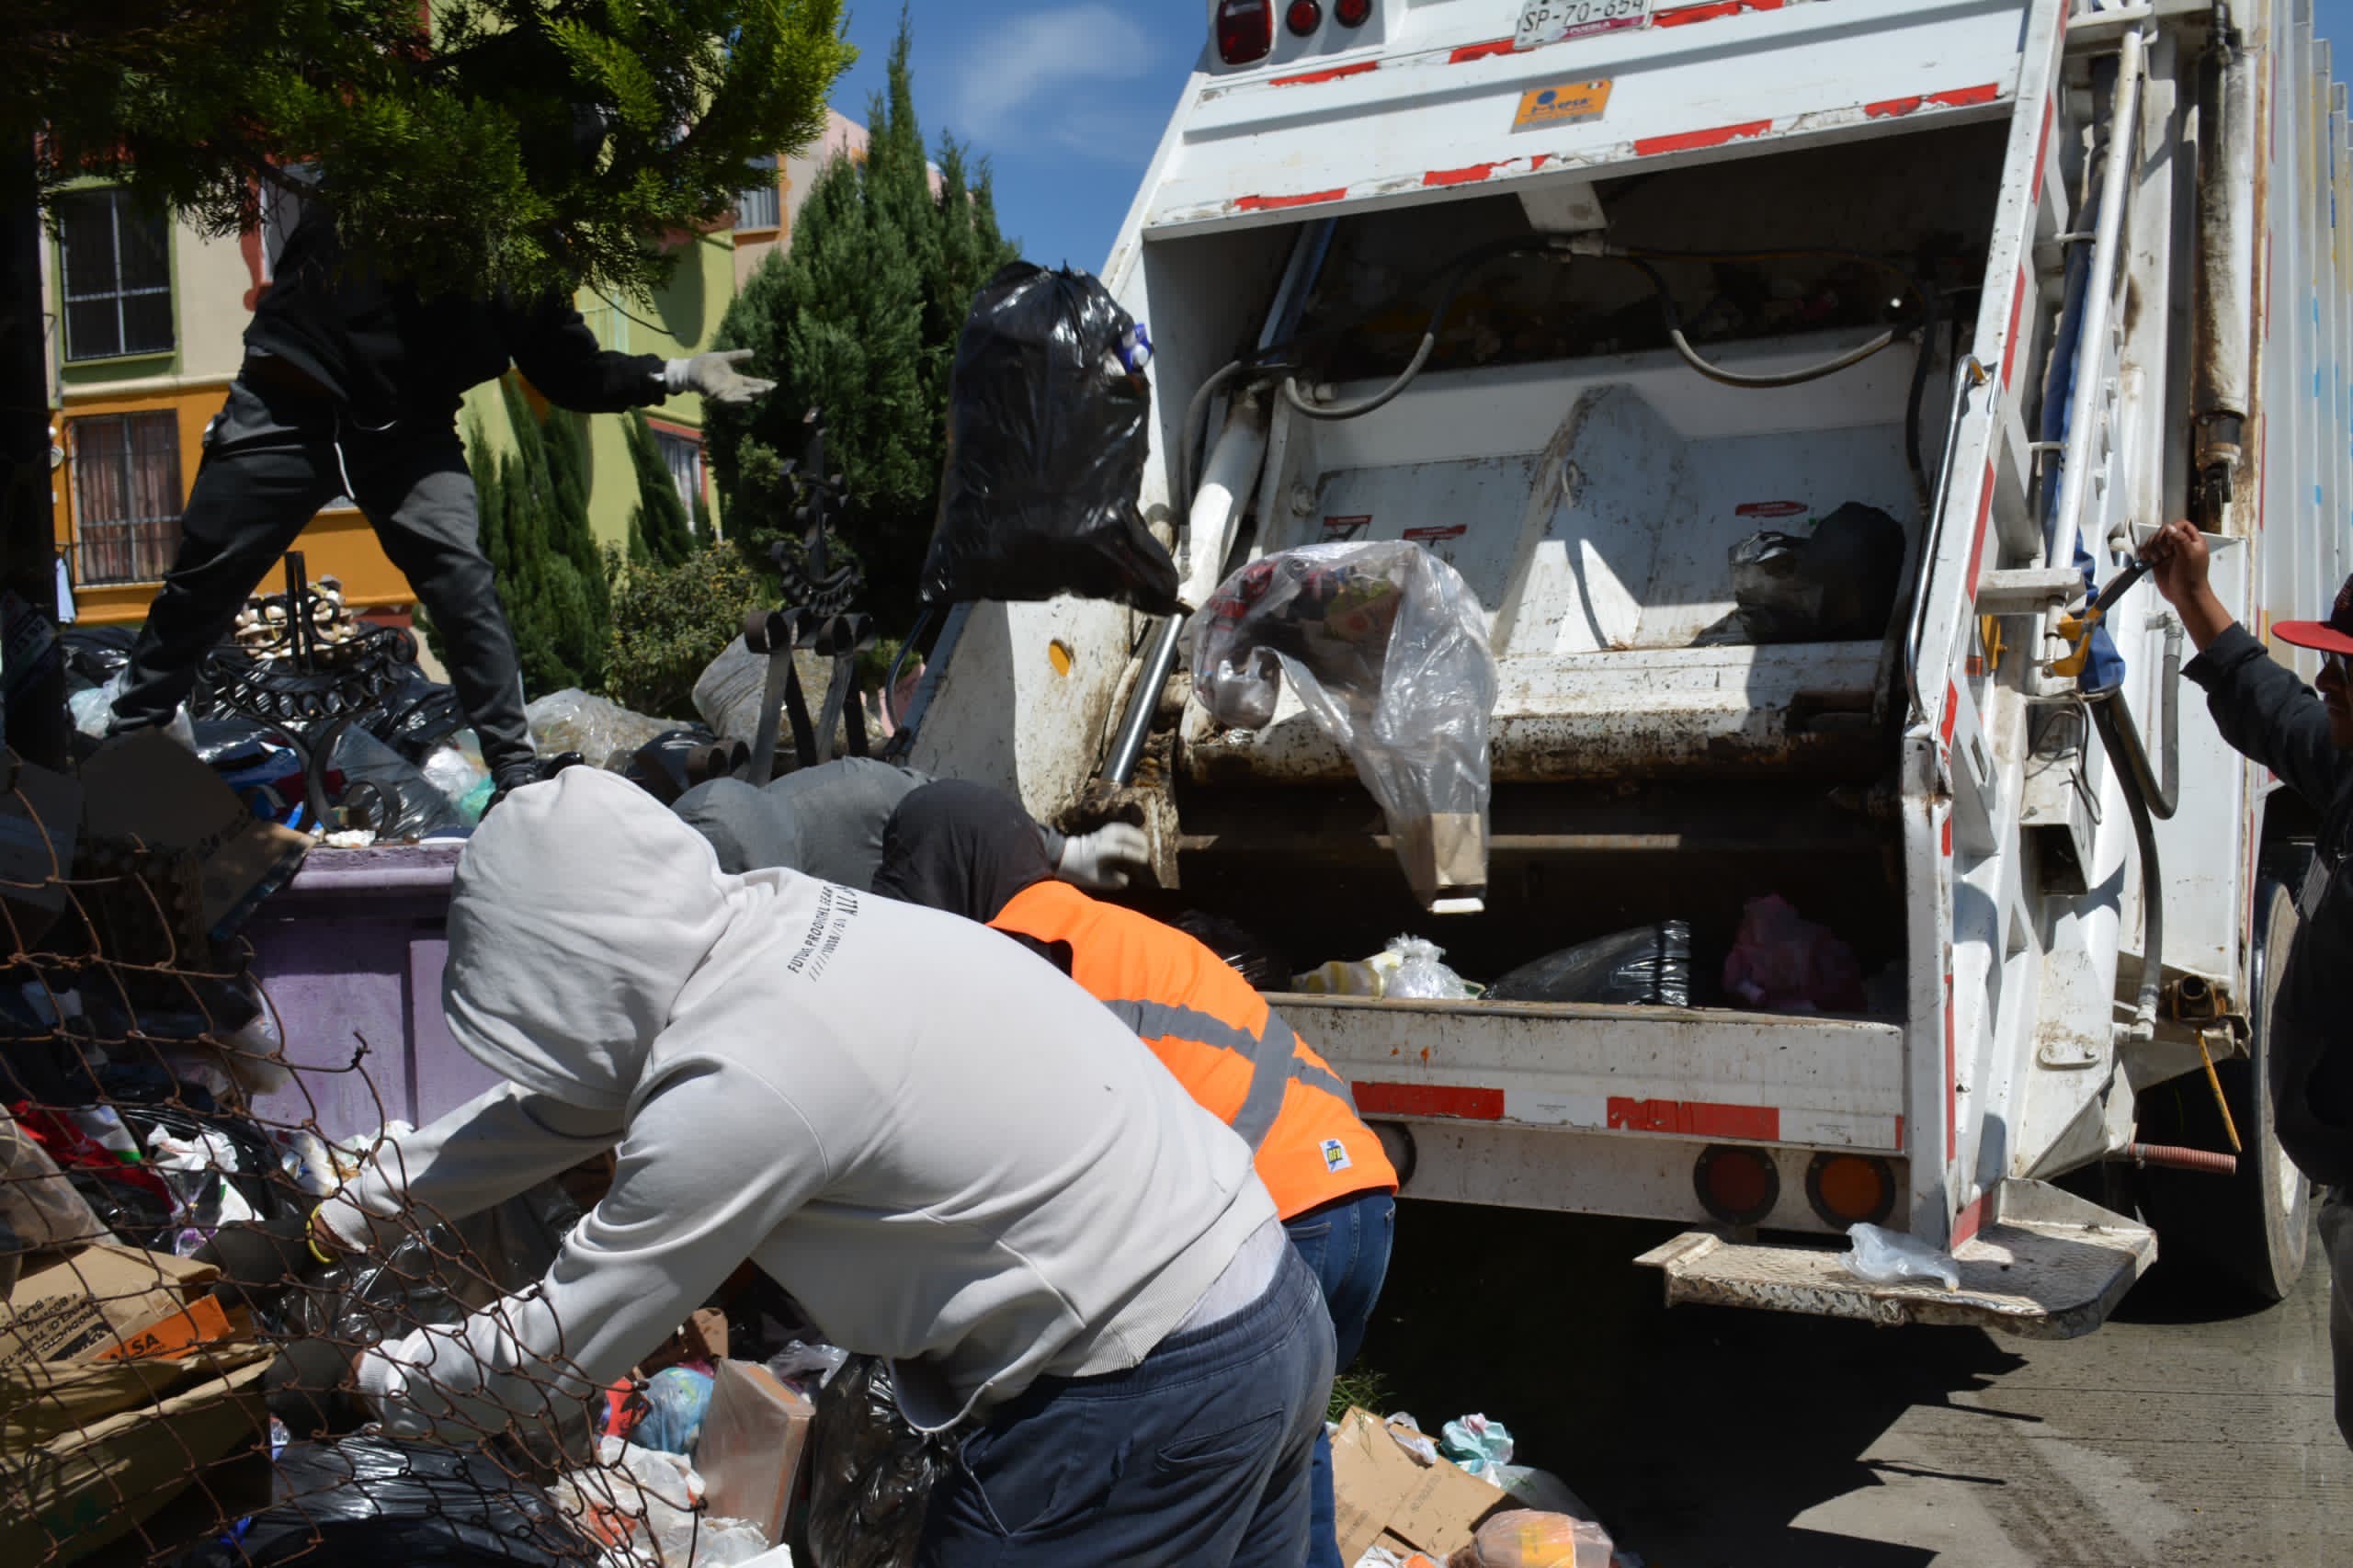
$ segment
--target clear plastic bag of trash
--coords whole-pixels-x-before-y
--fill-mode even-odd
[[[1606,1530],[1597,1523],[1563,1515],[1509,1509],[1481,1525],[1471,1544],[1455,1551],[1448,1560],[1448,1568],[1610,1568],[1615,1547]]]
[[[1176,568],[1141,515],[1139,498],[1150,439],[1151,388],[1140,367],[1123,365],[1117,351],[1137,324],[1094,276],[1017,262],[1002,268],[979,290],[957,343],[949,392],[949,440],[938,520],[921,572],[920,594],[926,606],[974,600],[1041,600],[1063,595],[1120,600],[1156,615],[1178,608]]]
[[[329,766],[345,775],[344,806],[358,804],[363,784],[373,787],[383,811],[370,824],[379,842],[464,835],[469,827],[453,801],[417,767],[367,731],[355,725],[338,736]]]
[[[1483,897],[1490,784],[1489,733],[1497,684],[1483,607],[1457,572],[1416,542],[1382,541],[1301,547],[1249,563],[1224,581],[1199,618],[1193,662],[1195,694],[1215,719],[1235,728],[1256,729],[1272,721],[1282,679],[1288,678],[1315,724],[1348,755],[1362,783],[1382,808],[1409,881],[1423,904]]]
[[[576,751],[593,766],[617,771],[624,767],[638,748],[676,726],[672,722],[640,714],[576,688],[567,688],[540,697],[525,709],[533,744],[542,756]]]
[[[471,729],[460,729],[433,744],[419,766],[423,776],[449,801],[460,820],[468,826],[477,824],[490,793],[491,777],[482,758],[477,734]]]
[[[814,1421],[808,1528],[810,1551],[823,1568],[903,1568],[914,1561],[933,1487],[956,1461],[949,1441],[915,1431],[900,1412],[888,1368],[878,1358],[855,1356],[822,1391]]]
[[[851,1358],[848,1352],[831,1345],[793,1340],[766,1363],[767,1371],[778,1380],[800,1391],[813,1401],[816,1392],[832,1381]]]
[[[1696,639],[1700,645],[1870,641],[1884,635],[1897,598],[1909,543],[1904,528],[1883,510],[1850,502],[1821,520],[1808,536],[1762,530],[1741,540],[1731,549],[1728,562],[1737,608]]]
[[[1552,953],[1513,970],[1487,987],[1488,999],[1620,1006],[1691,1006],[1690,929],[1686,921],[1670,920],[1623,931]]]
[[[1746,1006],[1779,1012],[1864,1012],[1869,1006],[1859,961],[1852,948],[1822,926],[1803,919],[1790,904],[1775,894],[1747,902],[1733,946],[1725,961],[1722,983],[1729,995]]]
[[[753,652],[740,636],[708,665],[693,687],[692,702],[703,723],[721,738],[748,742],[756,741],[763,706],[769,656]]]
[[[1291,989],[1311,994],[1365,996],[1376,998],[1459,1000],[1479,995],[1479,988],[1466,982],[1441,960],[1445,949],[1426,939],[1409,936],[1395,937],[1382,951],[1361,960],[1332,960],[1311,971],[1292,977]]]
[[[1504,1424],[1479,1414],[1469,1414],[1443,1425],[1438,1449],[1440,1454],[1464,1471],[1500,1486],[1499,1469],[1512,1459],[1515,1440]]]
[[[551,1490],[558,1505],[605,1543],[602,1557],[582,1557],[576,1562],[598,1562],[609,1568],[739,1568],[765,1558],[771,1547],[760,1527],[748,1521],[719,1517],[704,1511],[704,1480],[685,1456],[652,1449],[614,1436],[598,1440],[596,1466],[572,1471]]]
[[[1849,1228],[1850,1248],[1840,1259],[1847,1269],[1857,1277],[1873,1284],[1891,1285],[1911,1280],[1938,1283],[1947,1291],[1960,1289],[1958,1260],[1907,1234],[1860,1221]]]

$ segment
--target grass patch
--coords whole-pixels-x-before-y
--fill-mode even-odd
[[[1378,1414],[1386,1415],[1391,1391],[1388,1380],[1378,1370],[1359,1367],[1336,1376],[1327,1406],[1327,1422],[1338,1423],[1349,1408],[1359,1406]]]

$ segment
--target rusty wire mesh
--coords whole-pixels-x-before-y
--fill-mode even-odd
[[[677,1563],[739,1560],[745,1551],[705,1551],[718,1537],[686,1488],[598,1459],[596,1410],[605,1401],[559,1348],[483,1422],[428,1442],[371,1437],[289,1446],[264,1405],[265,1379],[283,1345],[309,1337],[349,1353],[418,1332],[448,1334],[471,1312],[497,1319],[538,1279],[595,1185],[593,1170],[462,1221],[421,1209],[388,1224],[372,1251],[327,1267],[301,1257],[267,1289],[217,1290],[190,1257],[222,1224],[303,1216],[363,1153],[332,1148],[320,1126],[312,1081],[324,1072],[368,1082],[364,1041],[339,1065],[320,1069],[317,1041],[290,1060],[282,1018],[249,970],[250,949],[206,935],[198,859],[130,842],[82,844],[67,867],[14,757],[7,757],[0,811],[23,819],[51,848],[47,877],[0,882],[8,955],[0,1004],[0,1290],[12,1302],[0,1310],[0,1562],[16,1568],[74,1562],[199,1565],[293,1562]]]

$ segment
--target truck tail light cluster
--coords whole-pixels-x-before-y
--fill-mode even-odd
[[[1292,0],[1286,10],[1286,25],[1293,35],[1303,38],[1312,35],[1322,23],[1322,6],[1319,0]]]
[[[1817,1153],[1809,1167],[1806,1178],[1807,1197],[1816,1214],[1828,1224],[1842,1229],[1859,1222],[1882,1224],[1893,1211],[1897,1193],[1894,1173],[1885,1160],[1852,1153]]]
[[[1246,65],[1266,58],[1273,45],[1273,0],[1221,0],[1215,17],[1216,43],[1221,59],[1228,65]]]
[[[1756,1225],[1770,1213],[1779,1199],[1779,1176],[1770,1154],[1765,1151],[1746,1146],[1720,1144],[1708,1146],[1700,1154],[1694,1168],[1694,1185],[1699,1200],[1709,1214],[1723,1223],[1742,1226]]]
[[[1373,0],[1336,0],[1335,10],[1336,18],[1344,26],[1352,28],[1360,28],[1370,18],[1373,7]]]

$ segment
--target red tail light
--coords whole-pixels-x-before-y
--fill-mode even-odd
[[[1885,1160],[1853,1153],[1816,1153],[1809,1166],[1806,1178],[1807,1197],[1815,1213],[1830,1225],[1842,1230],[1857,1222],[1883,1223],[1894,1210],[1897,1184],[1893,1170]]]
[[[1771,1212],[1779,1197],[1779,1174],[1768,1154],[1757,1149],[1734,1145],[1711,1145],[1702,1152],[1694,1168],[1694,1187],[1702,1207],[1718,1221],[1735,1225],[1755,1225]]]
[[[1270,51],[1273,44],[1275,0],[1221,0],[1214,21],[1219,56],[1228,65],[1245,65],[1264,59]]]
[[[1335,12],[1336,19],[1343,25],[1351,28],[1362,27],[1371,17],[1374,0],[1336,0]]]
[[[1286,11],[1286,24],[1292,34],[1303,38],[1314,33],[1322,22],[1322,7],[1319,0],[1292,0]]]

